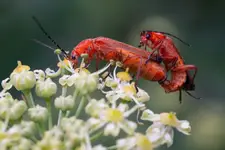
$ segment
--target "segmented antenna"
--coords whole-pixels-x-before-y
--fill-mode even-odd
[[[56,42],[45,30],[39,21],[35,16],[32,16],[32,18],[41,30],[48,38],[49,39],[50,39],[53,44],[63,52],[65,58],[66,56],[68,59],[69,56],[67,52],[59,46]]]
[[[147,30],[147,32],[156,32],[161,33],[167,35],[168,35],[175,38],[184,44],[190,47],[191,45],[180,38],[170,33],[159,31]]]

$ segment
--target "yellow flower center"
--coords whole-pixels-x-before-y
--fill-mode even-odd
[[[137,134],[136,137],[136,141],[137,139],[136,144],[137,142],[137,147],[141,150],[152,150],[152,144],[147,137],[141,134]]]
[[[77,68],[76,67],[75,72],[81,73],[79,74],[85,73],[86,74],[90,74],[90,71],[88,69],[84,68]]]
[[[30,69],[30,67],[26,65],[22,65],[21,61],[18,61],[17,63],[18,65],[14,70],[13,72],[18,73],[25,71],[29,71]]]
[[[70,63],[68,59],[65,58],[62,62],[58,62],[57,66],[60,68],[63,68],[65,66],[69,66],[69,62]]]
[[[125,72],[118,72],[117,75],[117,79],[118,77],[121,81],[125,81],[128,82],[132,80],[132,78],[128,72],[129,70],[129,68],[127,68]]]
[[[172,113],[161,113],[160,116],[160,120],[163,124],[175,127],[177,125],[178,121],[177,116],[176,118],[176,114],[171,112]]]
[[[123,87],[123,91],[128,94],[130,93],[131,94],[136,94],[136,91],[134,83],[130,84],[132,85],[126,85]]]
[[[124,119],[123,115],[121,111],[117,109],[110,108],[106,110],[106,117],[108,121],[115,122],[119,122],[123,120]]]

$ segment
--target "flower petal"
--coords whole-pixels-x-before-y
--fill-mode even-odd
[[[108,123],[105,128],[104,131],[104,135],[107,135],[105,136],[110,135],[111,135],[115,137],[116,135],[117,137],[120,131],[120,128],[114,123]]]
[[[151,110],[147,109],[145,110],[144,110],[142,114],[141,119],[144,120],[153,121],[151,122],[155,121],[159,121],[160,119],[160,115],[158,114],[154,114]]]

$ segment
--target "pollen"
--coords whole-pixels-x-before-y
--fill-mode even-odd
[[[129,85],[125,85],[123,88],[123,91],[128,94],[130,93],[131,94],[136,94],[136,91],[134,83],[133,83]]]
[[[123,115],[121,111],[117,109],[110,108],[106,110],[106,117],[108,121],[115,122],[119,122],[123,120],[124,119]]]
[[[18,65],[14,70],[13,72],[18,73],[25,71],[29,71],[30,69],[30,67],[26,65],[22,65],[21,61],[18,61],[17,63]]]
[[[81,72],[85,73],[90,74],[90,71],[88,69],[84,68],[77,68],[76,67],[75,72],[81,73]]]
[[[161,113],[160,115],[160,119],[163,124],[168,125],[175,127],[177,125],[178,121],[177,116],[176,118],[176,114],[171,112],[172,113]]]
[[[152,144],[146,136],[139,134],[136,135],[137,142],[136,140],[137,146],[138,148],[142,150],[152,150]]]
[[[65,58],[63,61],[58,63],[57,65],[59,68],[63,68],[65,66],[63,65],[69,66],[69,62],[70,63],[68,59]]]
[[[128,72],[129,70],[129,68],[127,68],[125,72],[118,72],[117,75],[117,79],[118,77],[121,81],[125,81],[128,82],[132,80],[132,78]]]

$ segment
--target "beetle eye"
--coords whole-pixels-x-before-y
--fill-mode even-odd
[[[77,56],[73,55],[70,57],[74,60],[77,58],[75,57]]]
[[[150,34],[146,34],[146,39],[150,39]]]

